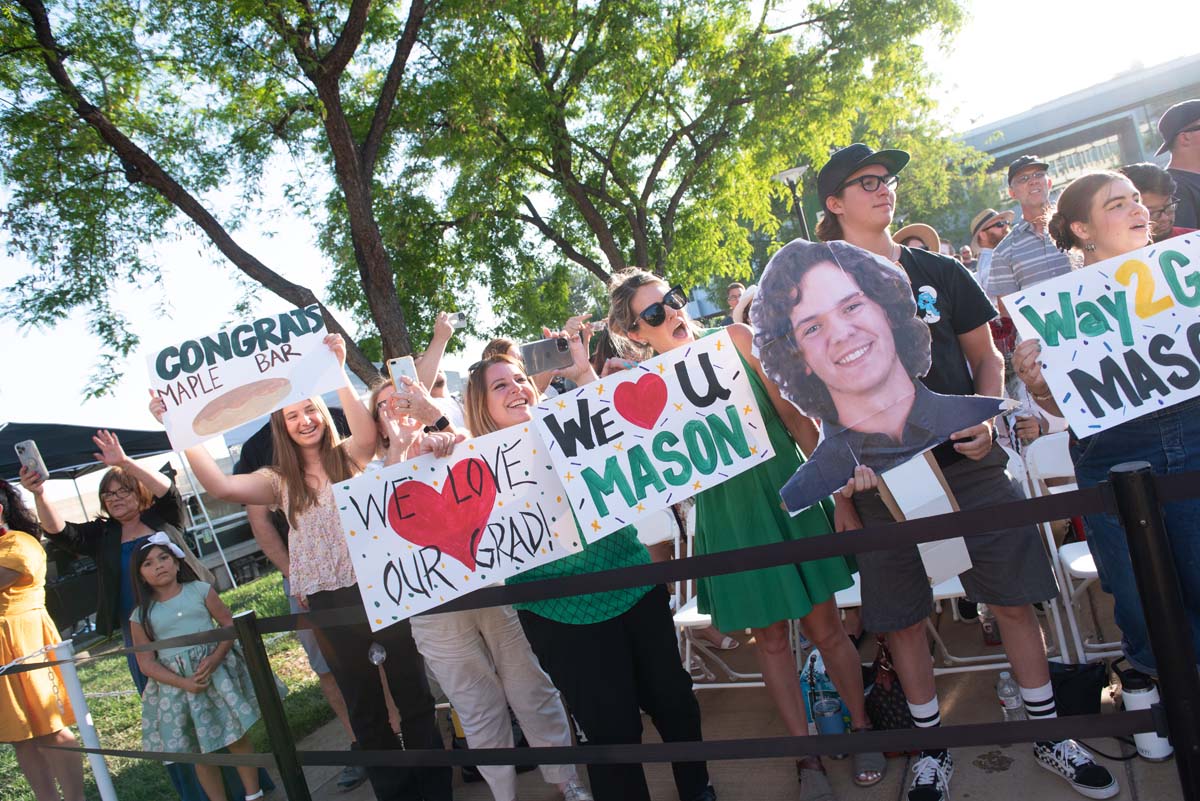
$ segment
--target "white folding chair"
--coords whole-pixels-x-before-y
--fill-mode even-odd
[[[1075,650],[1080,660],[1086,662],[1121,655],[1119,642],[1084,639],[1081,635],[1077,613],[1078,605],[1098,578],[1098,573],[1087,542],[1075,542],[1057,546],[1049,522],[1040,524],[1062,591],[1063,605]],[[1077,489],[1073,464],[1069,455],[1068,433],[1064,431],[1038,438],[1026,449],[1025,460],[1029,475],[1029,484],[1035,496],[1045,496]]]
[[[694,689],[733,687],[765,687],[761,673],[744,673],[736,670],[703,638],[696,636],[695,632],[712,625],[711,615],[699,612],[695,580],[676,581],[676,610],[673,621],[681,635],[681,644],[683,664],[694,680]],[[696,510],[694,504],[685,515],[687,532],[685,549],[680,548],[677,538],[676,556],[683,549],[688,557],[693,554]],[[717,670],[725,677],[719,680]]]

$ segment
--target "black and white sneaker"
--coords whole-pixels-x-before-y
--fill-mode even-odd
[[[943,751],[938,754],[923,753],[912,768],[914,776],[907,795],[908,801],[948,801],[950,780],[954,770],[953,760],[948,751]]]
[[[1116,796],[1119,792],[1119,785],[1108,769],[1096,763],[1089,752],[1074,740],[1069,739],[1056,742],[1039,742],[1034,744],[1034,755],[1041,766],[1065,779],[1076,791],[1087,798],[1098,799],[1106,799]]]

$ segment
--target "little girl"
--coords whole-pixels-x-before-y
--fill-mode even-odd
[[[208,753],[227,747],[232,754],[253,752],[245,733],[261,717],[248,672],[232,640],[213,644],[176,647],[136,653],[139,667],[149,680],[142,698],[143,748],[148,751]],[[130,569],[137,605],[130,617],[134,645],[211,630],[214,618],[221,626],[232,626],[232,614],[211,585],[197,580],[190,567],[183,561],[184,553],[163,532],[155,532],[133,555]],[[195,765],[197,776],[210,801],[227,801],[218,766]],[[237,770],[247,791],[246,801],[263,798],[256,768],[239,766]]]

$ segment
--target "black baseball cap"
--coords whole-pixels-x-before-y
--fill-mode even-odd
[[[822,209],[825,210],[825,202],[828,197],[837,193],[842,187],[845,180],[862,167],[877,164],[884,166],[892,175],[898,174],[910,160],[910,154],[900,150],[888,149],[876,151],[863,143],[856,143],[835,151],[818,173],[817,186]]]
[[[1008,167],[1007,180],[1009,185],[1018,172],[1027,167],[1034,166],[1039,167],[1045,170],[1049,170],[1049,164],[1035,155],[1022,155],[1012,162]]]
[[[1190,99],[1176,104],[1167,109],[1158,122],[1158,130],[1163,139],[1163,143],[1156,152],[1156,155],[1160,155],[1167,151],[1176,135],[1193,123],[1200,119],[1200,99]]]

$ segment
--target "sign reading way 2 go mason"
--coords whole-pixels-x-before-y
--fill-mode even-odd
[[[1077,436],[1083,437],[1200,395],[1200,235],[1186,234],[1058,277],[1003,298],[1023,339],[1038,338],[1042,344],[1043,371],[1053,394]]]
[[[722,331],[644,362],[632,369],[614,374],[542,402],[537,408],[537,426],[580,525],[590,541],[638,521],[643,514],[662,509],[714,486],[772,457],[773,452],[744,366],[727,332]]]

